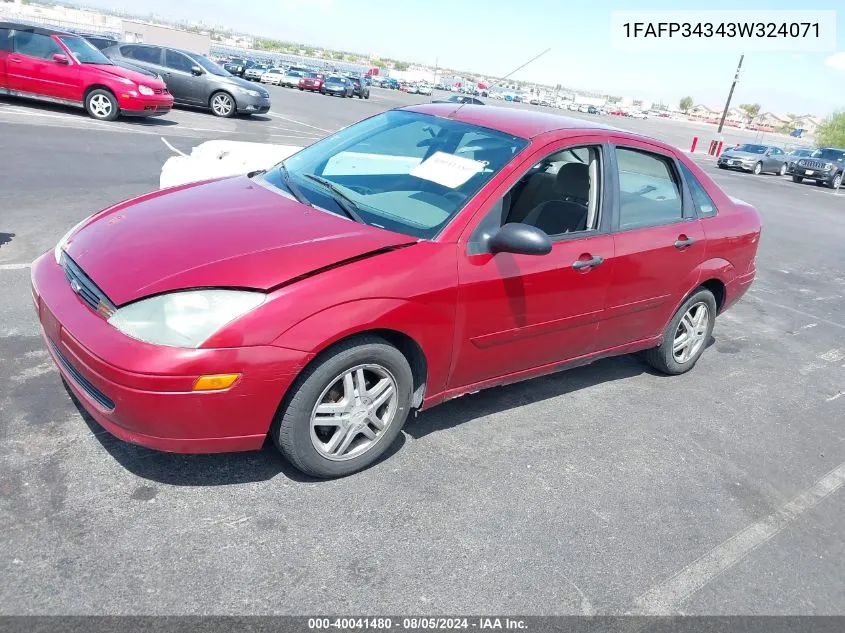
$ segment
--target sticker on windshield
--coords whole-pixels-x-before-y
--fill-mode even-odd
[[[410,171],[411,175],[454,189],[466,183],[470,178],[484,169],[486,163],[442,152],[437,152]]]

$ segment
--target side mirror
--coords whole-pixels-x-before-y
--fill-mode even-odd
[[[191,67],[191,72],[194,76],[198,76],[203,74],[203,70],[200,66],[196,65]]]
[[[546,255],[552,251],[552,243],[550,237],[544,232],[533,226],[520,223],[510,223],[502,226],[488,241],[488,249],[493,253],[505,252],[517,254],[534,255]]]
[[[52,59],[55,63],[67,65],[70,63],[69,60],[66,55],[62,54],[53,54]]]

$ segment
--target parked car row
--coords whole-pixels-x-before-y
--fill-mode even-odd
[[[260,114],[269,111],[271,106],[269,94],[266,90],[230,73],[202,54],[170,47],[123,42],[107,36],[71,33],[67,31],[12,22],[0,22],[0,93],[84,108],[92,118],[111,122],[119,116],[161,116],[168,113],[175,104],[206,108],[217,116],[230,117],[239,114]]]
[[[811,180],[818,185],[838,189],[842,183],[843,171],[845,167],[845,149],[836,148],[796,149],[788,153],[778,146],[746,143],[740,144],[721,153],[717,161],[717,166],[721,169],[739,170],[757,175],[764,173],[775,173],[781,176],[791,175],[793,182],[801,183],[805,180]]]

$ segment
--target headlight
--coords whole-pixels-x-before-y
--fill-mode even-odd
[[[265,295],[257,292],[216,289],[207,289],[169,293],[145,299],[118,309],[108,322],[126,335],[139,340],[158,345],[187,348],[196,348],[223,326],[259,306],[265,299]]]
[[[143,85],[139,85],[138,90],[138,91],[141,95],[150,96],[154,95],[154,90],[147,86]]]
[[[827,171],[831,170],[833,167],[832,163],[826,163],[824,167],[824,170]]]
[[[88,221],[91,216],[88,216],[72,227],[58,242],[54,248],[54,257],[57,264],[61,264],[61,255],[70,238],[77,230],[80,227]]]
[[[261,97],[261,93],[257,91],[244,88],[237,86],[239,87],[235,87],[235,90],[240,93],[243,94],[254,97]]]

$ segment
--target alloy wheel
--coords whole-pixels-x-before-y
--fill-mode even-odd
[[[757,162],[754,167],[753,172],[756,176],[762,173],[762,163]]]
[[[689,362],[704,346],[709,328],[710,312],[708,306],[702,301],[691,306],[685,313],[679,323],[673,339],[673,356],[676,362],[683,364]]]
[[[228,95],[220,93],[214,96],[212,100],[212,109],[217,116],[226,117],[230,115],[234,106],[231,99]]]
[[[786,175],[787,169],[787,168],[786,164],[783,164],[780,169],[779,171],[779,175],[782,176]]]
[[[110,116],[114,107],[110,99],[102,94],[96,94],[89,101],[90,112],[97,118],[106,118]]]
[[[331,380],[318,399],[311,415],[310,434],[313,447],[322,457],[337,461],[343,461],[355,458],[367,452],[379,441],[395,418],[398,407],[398,390],[395,378],[385,367],[375,364],[364,364],[349,369]]]

